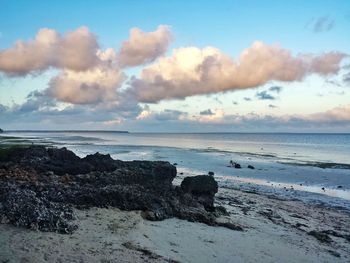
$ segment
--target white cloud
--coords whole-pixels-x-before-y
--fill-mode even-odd
[[[125,78],[124,74],[117,69],[99,66],[90,70],[82,72],[76,72],[69,70],[65,70],[57,76],[52,79],[49,84],[50,88],[48,89],[48,93],[55,98],[61,101],[76,104],[93,104],[105,101],[112,101],[117,99],[117,88],[119,88]]]
[[[34,40],[26,41],[18,40],[13,47],[0,51],[0,70],[11,76],[22,75],[45,70],[51,67],[62,68],[77,71],[81,71],[86,70],[94,66],[98,63],[98,58],[96,53],[98,49],[98,45],[96,37],[87,27],[81,27],[74,31],[69,32],[62,36],[55,30],[44,28],[39,30]]]
[[[130,31],[130,37],[127,41],[123,42],[121,48],[119,52],[119,57],[120,63],[122,67],[129,66],[135,66],[145,64],[153,61],[166,52],[169,45],[174,38],[171,32],[169,27],[165,25],[159,25],[156,31],[150,32],[144,32],[138,28],[132,28]]]
[[[244,50],[236,62],[230,57],[214,47],[208,47],[201,49],[193,47],[174,49],[173,54],[169,57],[162,57],[155,63],[143,69],[140,78],[131,80],[132,89],[140,101],[145,102],[157,102],[164,99],[184,98],[191,95],[214,93],[232,90],[251,88],[259,86],[273,80],[286,82],[299,81],[308,75],[314,73],[322,75],[334,74],[338,72],[340,63],[347,55],[337,52],[326,53],[318,56],[312,55],[303,55],[293,56],[289,50],[284,49],[277,45],[268,45],[261,42],[255,42],[251,47]]]
[[[114,101],[118,101],[117,89],[121,86],[126,77],[124,73],[114,64],[114,59],[116,55],[112,49],[108,49],[104,52],[99,50],[97,54],[99,58],[100,63],[96,66],[84,71],[77,72],[72,70],[65,69],[57,76],[51,79],[47,93],[58,100],[74,104],[97,104],[103,102]]]

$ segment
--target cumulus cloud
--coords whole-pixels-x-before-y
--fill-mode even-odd
[[[44,28],[39,30],[34,40],[26,41],[18,40],[13,47],[6,49],[0,51],[0,70],[11,76],[24,75],[31,73],[45,70],[51,67],[64,68],[75,71],[81,71],[86,70],[95,65],[98,61],[97,53],[98,47],[96,36],[86,27],[81,27],[74,31],[68,32],[62,36],[56,30]]]
[[[119,52],[119,60],[122,67],[131,66],[135,66],[145,64],[153,61],[166,52],[169,45],[174,38],[172,33],[169,27],[165,25],[159,25],[156,31],[150,32],[145,32],[137,28],[132,28],[130,31],[130,36],[128,40],[123,43]]]
[[[99,63],[85,71],[75,71],[67,69],[62,70],[59,74],[51,79],[49,83],[49,87],[46,92],[49,95],[60,101],[75,104],[97,104],[103,102],[117,101],[119,98],[117,92],[117,90],[122,84],[126,78],[126,76],[120,69],[116,63],[116,52],[112,49],[108,49],[104,51],[99,50],[97,53]]]
[[[340,63],[347,55],[342,53],[336,52],[325,53],[320,55],[304,54],[295,56],[288,50],[284,49],[277,45],[268,45],[261,42],[255,42],[251,47],[244,50],[236,62],[230,57],[214,47],[208,47],[201,49],[193,47],[174,49],[173,54],[169,57],[162,57],[155,63],[143,69],[140,78],[134,78],[131,82],[131,89],[140,101],[153,103],[166,99],[179,99],[194,95],[215,93],[224,91],[253,88],[274,80],[287,82],[300,81],[308,75],[315,73],[323,76],[336,73],[340,70]]]
[[[93,104],[100,103],[104,101],[112,101],[118,99],[116,89],[120,86],[124,79],[124,75],[118,70],[101,67],[83,72],[77,72],[66,70],[51,80],[49,84],[48,94],[61,101],[76,104]]]
[[[168,26],[160,25],[155,32],[144,32],[139,29],[135,28],[130,31],[130,39],[123,43],[118,54],[112,47],[105,50],[100,49],[95,35],[86,27],[82,27],[62,35],[55,30],[44,28],[39,31],[34,39],[26,41],[18,40],[13,47],[0,51],[0,70],[9,76],[17,76],[40,72],[52,68],[59,69],[58,75],[51,79],[46,94],[60,101],[75,104],[95,104],[120,100],[130,97],[126,95],[121,99],[117,91],[125,80],[126,76],[122,71],[121,66],[134,66],[153,61],[165,52],[173,37]]]

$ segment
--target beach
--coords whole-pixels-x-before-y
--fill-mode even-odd
[[[260,156],[254,159],[252,154],[236,155],[232,153],[193,150],[163,147],[129,146],[127,153],[124,146],[113,145],[108,141],[89,136],[72,138],[71,134],[60,136],[54,140],[41,135],[33,136],[11,137],[7,133],[2,139],[2,144],[28,145],[28,142],[47,147],[57,147],[66,146],[81,157],[94,152],[98,149],[103,153],[112,148],[112,157],[120,156],[124,160],[143,159],[171,161],[172,167],[176,167],[176,177],[171,176],[173,187],[180,187],[184,179],[213,171],[213,179],[218,182],[218,191],[213,198],[215,207],[222,207],[228,212],[215,215],[215,221],[211,221],[210,212],[207,216],[204,209],[193,221],[186,213],[155,220],[146,219],[141,209],[121,209],[118,202],[106,207],[99,207],[94,204],[86,206],[73,206],[74,220],[70,221],[77,227],[74,231],[67,233],[58,233],[54,229],[48,232],[13,226],[4,220],[0,226],[0,259],[4,262],[282,262],[348,262],[350,258],[350,215],[348,193],[347,169],[287,165],[276,162],[276,158]],[[241,164],[241,168],[232,167],[228,162],[224,161],[228,154]],[[78,170],[77,179],[91,181],[93,177],[81,177]],[[57,165],[55,174],[67,168]],[[105,160],[103,155],[92,155],[99,160]],[[232,175],[223,175],[222,171],[233,171]],[[30,175],[24,173],[25,180],[33,180]],[[191,207],[180,207],[180,211],[187,209],[192,214]],[[290,174],[300,174],[292,179]],[[192,158],[188,158],[184,153],[191,154]],[[278,170],[282,177],[276,177]],[[218,159],[223,165],[217,166]],[[251,164],[255,169],[246,167]],[[220,156],[211,158],[213,154]],[[231,227],[226,227],[228,221]]]
[[[84,211],[77,211],[79,229],[71,235],[34,231],[1,224],[0,251],[0,257],[3,262],[282,262],[348,262],[350,258],[349,226],[350,218],[349,211],[345,211],[317,206],[307,205],[298,201],[288,201],[276,199],[262,195],[233,190],[221,189],[218,194],[216,200],[217,204],[224,204],[230,212],[230,216],[233,221],[242,225],[245,231],[236,231],[221,227],[213,227],[174,218],[156,222],[143,220],[139,211],[127,212],[111,208],[107,209],[95,208]],[[339,237],[329,234],[330,242],[323,242],[308,233],[313,230],[322,231],[334,231],[345,236]]]

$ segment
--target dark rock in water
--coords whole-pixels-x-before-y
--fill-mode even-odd
[[[104,155],[98,153],[81,158],[65,148],[58,149],[41,146],[32,146],[28,147],[12,149],[3,156],[0,161],[0,216],[3,220],[15,225],[46,231],[56,231],[62,233],[71,233],[76,227],[68,222],[74,218],[72,208],[86,209],[92,207],[116,207],[123,210],[142,210],[144,218],[151,220],[162,220],[166,218],[175,217],[191,221],[197,221],[213,226],[218,225],[216,217],[225,213],[225,208],[214,208],[214,196],[218,190],[218,185],[213,176],[205,175],[185,178],[180,187],[172,184],[177,172],[175,167],[168,162],[156,161],[127,161],[113,160],[110,155]]]
[[[174,167],[175,166],[179,165],[177,163],[173,163]]]
[[[0,127],[0,133],[3,133],[4,132]]]
[[[343,187],[340,185],[336,187],[339,189],[341,189]]]
[[[237,163],[232,161],[231,159],[230,161],[230,166],[236,168],[236,169],[240,169],[241,167],[241,165]]]
[[[208,173],[209,176],[214,176],[214,172],[210,171]]]
[[[319,231],[313,230],[309,232],[308,231],[308,235],[309,235],[313,236],[321,242],[324,243],[331,243],[333,241],[330,236],[326,233],[322,231]]]
[[[193,195],[198,198],[199,202],[203,204],[206,209],[213,209],[214,205],[214,196],[218,191],[218,184],[212,176],[206,175],[201,175],[197,176],[189,177],[184,178],[184,179],[181,184],[181,188],[185,193],[189,193]]]
[[[237,163],[235,163],[234,167],[237,169],[241,169],[241,165]]]
[[[249,166],[247,168],[251,169],[255,169],[255,167],[251,165],[247,165]]]

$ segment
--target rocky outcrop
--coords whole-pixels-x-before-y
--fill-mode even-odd
[[[126,162],[112,159],[110,155],[104,155],[98,153],[81,158],[65,148],[46,148],[42,146],[31,146],[31,147],[11,149],[0,158],[0,216],[2,220],[16,225],[46,231],[57,231],[63,233],[70,233],[76,228],[70,222],[74,217],[72,207],[83,209],[91,207],[117,207],[124,210],[142,210],[144,218],[151,220],[161,220],[172,217],[201,222],[211,225],[217,225],[216,218],[218,212],[214,206],[214,196],[218,189],[217,183],[212,176],[205,175],[185,178],[180,186],[174,187],[172,182],[176,175],[176,167],[167,162],[157,161],[130,161]]]
[[[208,175],[198,175],[200,176],[188,177],[184,178],[184,179],[181,184],[181,189],[182,189],[184,193],[188,193],[196,197],[200,203],[202,203],[207,210],[213,210],[214,206],[214,196],[218,191],[218,184],[212,176]]]

